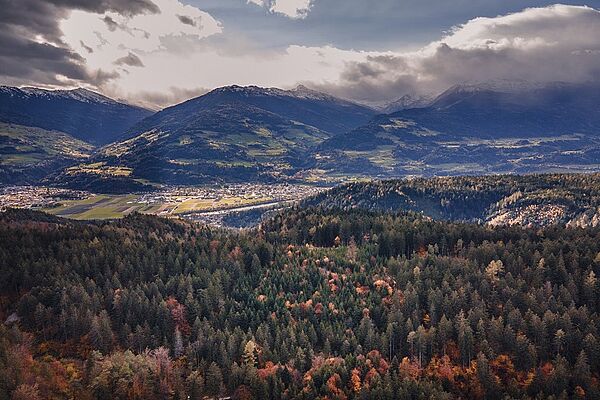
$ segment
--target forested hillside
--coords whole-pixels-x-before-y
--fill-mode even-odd
[[[600,369],[600,323],[597,311],[600,304],[600,228],[569,228],[557,226],[535,229],[437,222],[416,214],[381,214],[358,210],[346,211],[307,209],[281,213],[254,231],[238,233],[137,214],[113,222],[79,223],[37,213],[12,210],[0,215],[0,281],[2,320],[0,327],[0,399],[193,399],[220,395],[243,399],[300,399],[487,398],[597,398]]]
[[[360,182],[339,186],[306,200],[305,205],[317,205],[329,209],[338,209],[348,210],[357,208],[374,211],[415,211],[437,219],[488,223],[494,225],[511,225],[515,224],[536,226],[560,223],[576,226],[597,226],[600,222],[600,174],[544,174],[540,175],[505,175],[423,178],[414,179]]]

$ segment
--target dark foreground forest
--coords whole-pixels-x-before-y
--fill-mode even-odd
[[[403,399],[600,398],[600,323],[598,313],[600,302],[600,229],[551,226],[543,228],[498,227],[435,221],[419,215],[309,209],[286,211],[251,231],[234,232],[135,214],[119,221],[91,223],[73,222],[38,213],[10,210],[0,216],[0,399],[197,399],[224,396],[242,399]]]

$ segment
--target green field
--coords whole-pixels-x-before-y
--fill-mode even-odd
[[[56,215],[76,219],[101,219],[118,218],[128,214],[134,211],[143,212],[153,212],[147,205],[136,202],[138,196],[132,195],[118,196],[100,195],[96,195],[86,199],[80,200],[73,200],[63,201],[56,207],[50,208],[43,210]]]
[[[133,212],[164,215],[180,215],[189,213],[239,207],[271,201],[271,197],[255,197],[251,198],[237,197],[226,197],[218,199],[202,199],[193,197],[153,204],[141,203],[139,195],[96,195],[80,200],[67,200],[59,202],[55,207],[46,208],[41,210],[58,216],[80,220],[109,219],[120,218]]]

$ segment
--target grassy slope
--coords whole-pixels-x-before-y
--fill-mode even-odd
[[[62,132],[54,131],[48,131],[43,129],[18,125],[0,123],[0,183],[7,184],[35,184],[53,172],[73,164],[86,160],[94,149],[92,145]]]
[[[83,159],[89,156],[94,147],[90,144],[75,138],[68,134],[57,131],[48,131],[43,129],[18,125],[0,123],[0,153],[2,156],[0,163],[6,165],[26,165],[34,163],[47,161],[57,157],[77,159]]]

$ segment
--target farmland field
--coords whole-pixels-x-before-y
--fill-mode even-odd
[[[11,207],[38,209],[58,216],[81,220],[106,219],[120,218],[134,212],[167,216],[184,216],[197,213],[224,210],[231,210],[251,206],[299,200],[324,189],[323,187],[304,185],[274,184],[237,184],[221,186],[179,187],[167,187],[155,192],[137,193],[122,195],[104,194],[29,186],[16,187],[8,187],[0,193],[0,209]]]

